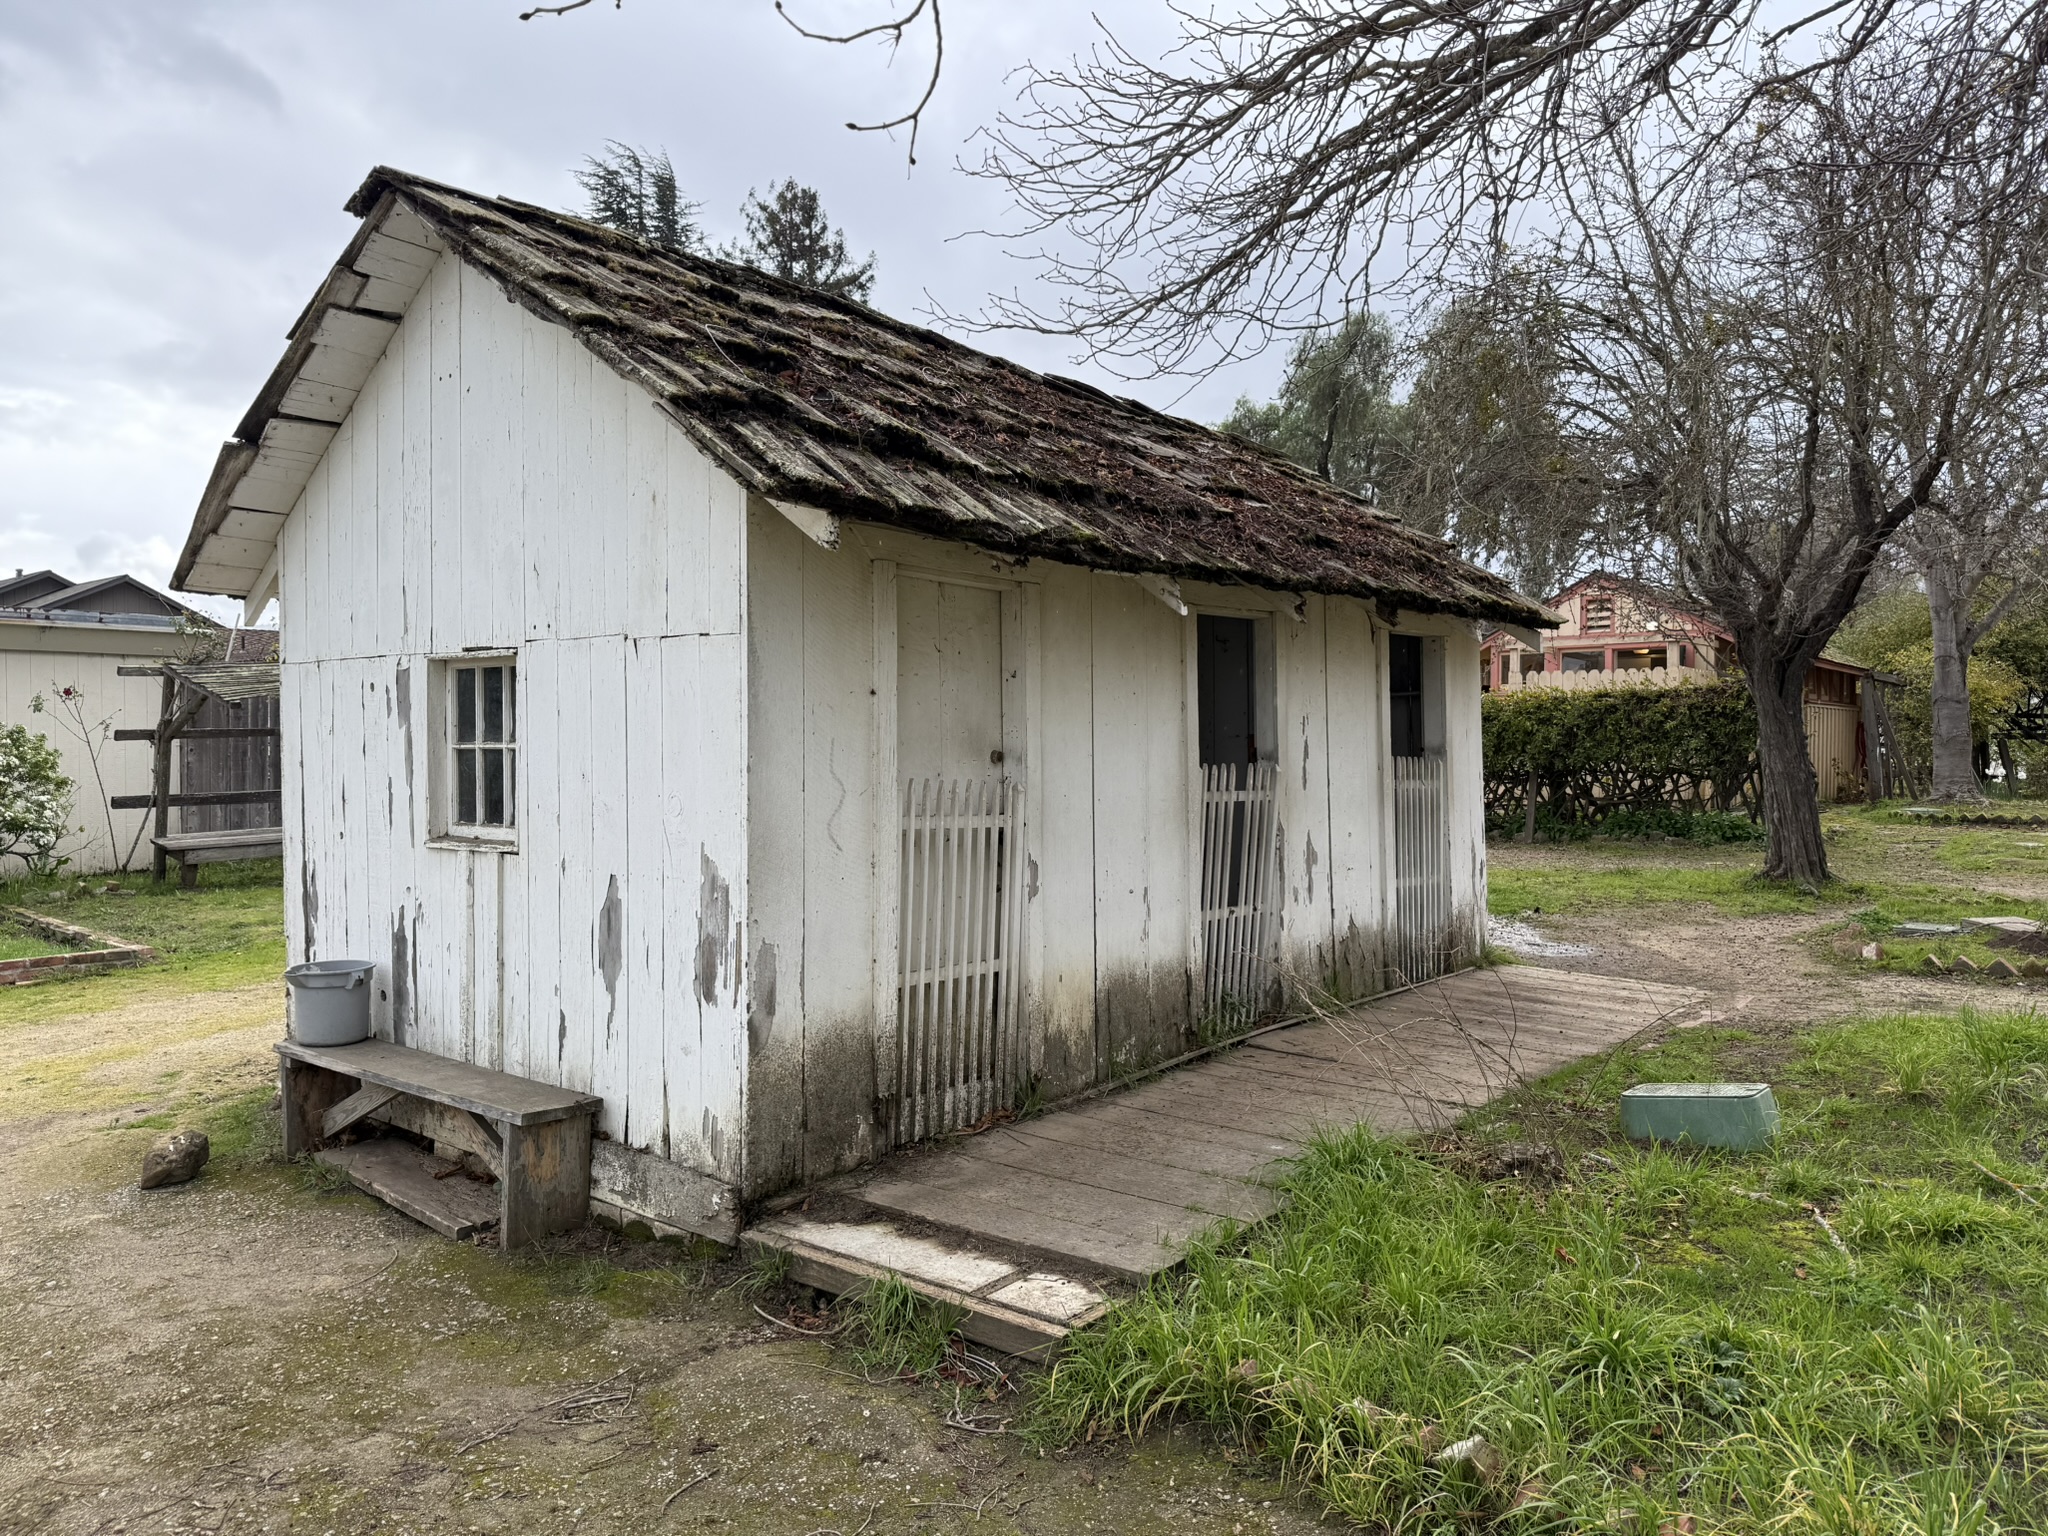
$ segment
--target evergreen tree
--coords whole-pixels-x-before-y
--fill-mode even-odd
[[[1403,409],[1391,399],[1398,359],[1397,339],[1389,323],[1380,315],[1362,311],[1330,329],[1307,335],[1293,348],[1277,399],[1263,406],[1242,397],[1220,430],[1276,451],[1328,481],[1372,501],[1380,501],[1405,428]]]
[[[695,218],[703,204],[686,200],[679,193],[675,174],[666,151],[650,151],[611,141],[604,155],[586,157],[584,168],[574,173],[589,199],[588,216],[595,222],[678,252],[702,250],[703,240]]]
[[[856,264],[849,255],[843,230],[831,227],[816,190],[787,179],[766,199],[751,191],[742,211],[746,229],[745,239],[721,254],[757,269],[855,301],[866,302],[875,278],[874,254]]]

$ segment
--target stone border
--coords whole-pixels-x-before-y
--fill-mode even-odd
[[[1952,826],[1976,826],[2040,830],[2048,828],[2048,812],[1993,809],[1985,811],[1931,807],[1905,807],[1893,813],[1911,819],[1912,823]]]
[[[19,907],[0,907],[0,915],[55,941],[77,945],[94,944],[99,948],[82,948],[68,952],[0,961],[0,986],[32,984],[58,975],[89,974],[112,969],[138,966],[154,962],[158,957],[153,949],[73,925]]]

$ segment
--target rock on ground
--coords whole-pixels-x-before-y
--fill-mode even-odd
[[[187,1182],[194,1178],[210,1158],[210,1144],[205,1134],[195,1130],[180,1130],[159,1138],[144,1156],[139,1186],[146,1189]]]

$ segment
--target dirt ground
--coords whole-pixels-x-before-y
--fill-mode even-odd
[[[2010,900],[2015,906],[2048,901],[2048,849],[2025,831],[1983,831],[1879,824],[1844,816],[1830,820],[1830,861],[1837,875],[1865,892],[1833,903],[1818,913],[1731,914],[1702,903],[1664,902],[1603,906],[1584,912],[1544,912],[1528,921],[1542,937],[1590,951],[1584,954],[1545,953],[1532,962],[1553,967],[1698,986],[1713,994],[1718,1022],[1767,1032],[1853,1012],[1956,1007],[1969,1003],[2040,1003],[2048,991],[2039,981],[1990,989],[1944,978],[1841,965],[1830,953],[1829,940],[1855,909],[1901,887]],[[1699,870],[1743,870],[1760,862],[1756,852],[1626,844],[1567,845],[1494,843],[1487,850],[1490,869],[1609,873],[1645,866]]]
[[[314,1533],[591,1532],[713,1529],[738,1533],[1083,1532],[1300,1533],[1316,1526],[1315,1513],[1269,1481],[1238,1473],[1218,1447],[1178,1434],[1042,1457],[1014,1436],[951,1429],[948,1390],[858,1379],[826,1344],[790,1337],[757,1316],[737,1263],[591,1232],[543,1257],[514,1259],[443,1241],[400,1215],[264,1158],[277,992],[270,986],[165,999],[0,1031],[0,1414],[10,1441],[0,1460],[0,1532],[40,1533],[289,1531]],[[136,1163],[162,1124],[244,1106],[257,1138],[181,1189],[138,1191]],[[1011,1397],[961,1404],[971,1415],[1014,1413]]]
[[[0,1024],[0,1411],[10,1435],[0,1466],[0,1532],[606,1532],[714,1529],[739,1533],[1076,1532],[1299,1533],[1320,1525],[1314,1508],[1235,1462],[1227,1448],[1182,1431],[1043,1456],[1014,1435],[954,1428],[951,1389],[861,1380],[827,1344],[792,1337],[757,1314],[736,1261],[589,1232],[543,1255],[515,1258],[443,1241],[400,1215],[275,1160],[270,1043],[281,1030],[276,987],[133,998],[116,1007]],[[1870,1008],[1958,1004],[1956,984],[1832,963],[1814,915],[1740,917],[1676,903],[1534,919],[1541,933],[1591,950],[1541,963],[1706,987],[1728,1023],[1763,1029]],[[134,1182],[142,1149],[169,1124],[213,1124],[222,1154],[195,1184],[146,1194]],[[2038,889],[2031,869],[1941,872],[1943,879]],[[1496,849],[1496,863],[1586,859],[1584,850]],[[958,1404],[969,1416],[1014,1414],[1015,1395]]]

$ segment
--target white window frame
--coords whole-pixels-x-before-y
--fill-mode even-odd
[[[517,651],[486,650],[431,658],[429,695],[430,741],[430,843],[437,846],[515,852],[523,816],[520,801],[524,777],[519,771],[521,725],[526,706],[520,695],[521,668]],[[510,772],[506,825],[458,821],[457,719],[458,691],[456,675],[462,669],[496,667],[511,669],[509,740],[489,745],[504,750]]]

